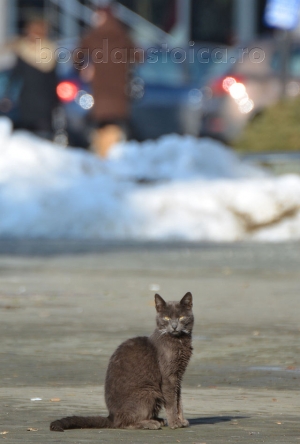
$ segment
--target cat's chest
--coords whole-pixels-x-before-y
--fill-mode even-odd
[[[190,359],[192,353],[192,349],[191,344],[187,344],[180,340],[175,342],[165,343],[160,348],[160,361],[162,365],[173,369],[175,373],[184,371]]]

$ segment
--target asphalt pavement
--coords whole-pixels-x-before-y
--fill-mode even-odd
[[[133,244],[117,244],[47,241],[7,241],[0,241],[0,440],[9,443],[130,443],[134,444],[171,443],[217,444],[222,443],[300,443],[300,243],[270,244]],[[185,413],[191,424],[189,429],[149,431],[99,430],[77,430],[55,433],[49,430],[50,421],[71,414],[89,415],[106,414],[103,391],[106,367],[110,356],[119,343],[132,336],[150,334],[154,327],[155,310],[153,298],[156,291],[169,300],[179,299],[188,291],[193,292],[195,318],[194,353],[183,382],[183,401]]]

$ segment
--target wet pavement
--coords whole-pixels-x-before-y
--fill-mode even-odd
[[[274,245],[242,244],[172,244],[120,244],[61,242],[0,241],[0,400],[0,441],[14,443],[125,443],[139,444],[162,443],[300,443],[300,243]],[[89,415],[106,414],[103,393],[103,386],[108,359],[118,344],[129,337],[150,334],[154,327],[155,312],[153,298],[156,291],[168,300],[181,298],[188,291],[193,292],[196,323],[194,333],[194,354],[184,379],[183,388],[184,410],[191,423],[191,428],[172,431],[168,428],[158,431],[77,430],[60,433],[49,432],[49,421],[65,416],[75,414]]]

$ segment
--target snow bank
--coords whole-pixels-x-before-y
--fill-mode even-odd
[[[108,160],[102,161],[86,151],[65,149],[24,132],[11,133],[10,121],[0,118],[0,236],[92,239],[191,240],[230,241],[248,239],[263,241],[276,241],[300,238],[300,177],[292,175],[275,178],[267,175],[261,170],[241,161],[220,143],[207,139],[199,140],[192,137],[167,136],[156,142],[147,142],[140,144],[132,142],[119,145],[114,148]]]

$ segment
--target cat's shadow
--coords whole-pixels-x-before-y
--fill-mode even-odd
[[[221,423],[224,422],[229,422],[233,420],[244,419],[248,417],[238,416],[219,416],[217,417],[209,417],[195,418],[189,419],[190,426],[204,425]]]

